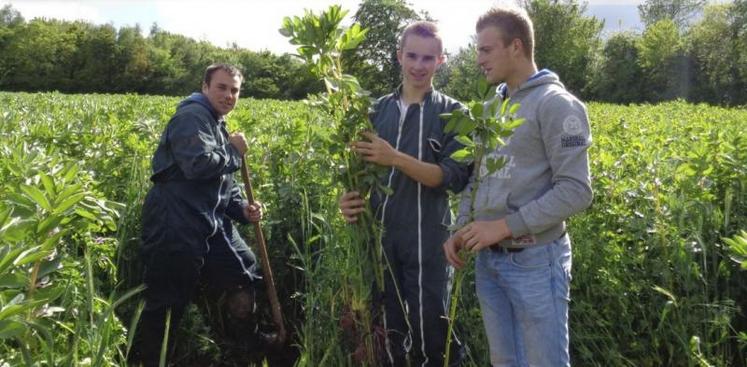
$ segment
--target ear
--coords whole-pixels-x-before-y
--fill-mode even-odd
[[[521,40],[517,38],[513,41],[515,52],[518,54],[516,55],[523,56],[524,54],[524,50],[525,46]]]
[[[402,65],[402,50],[400,49],[398,49],[396,53],[397,57],[397,60],[400,65]]]
[[[203,82],[202,85],[202,90],[203,94],[206,94],[208,91],[209,87],[207,83]]]
[[[446,62],[446,55],[442,53],[442,54],[439,55],[436,60],[436,65],[437,67]]]

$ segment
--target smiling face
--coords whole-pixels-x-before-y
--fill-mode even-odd
[[[398,60],[400,64],[403,77],[403,84],[407,87],[418,89],[425,89],[431,87],[433,76],[439,65],[443,64],[443,56],[440,42],[436,39],[432,37],[425,37],[414,34],[409,34],[405,40],[401,48],[397,53]]]
[[[239,93],[241,85],[241,80],[240,75],[232,76],[224,70],[218,69],[213,72],[209,84],[203,83],[202,88],[202,92],[208,99],[212,107],[220,116],[224,116],[233,110],[239,97]]]
[[[511,75],[515,61],[516,52],[514,42],[504,43],[504,38],[500,29],[494,26],[486,26],[477,34],[477,62],[489,83],[493,84],[497,84],[506,80]]]

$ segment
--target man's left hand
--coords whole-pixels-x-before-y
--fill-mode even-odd
[[[352,144],[355,151],[360,154],[365,161],[370,162],[384,166],[391,166],[395,165],[396,158],[400,153],[395,149],[385,140],[371,132],[364,132],[361,134],[371,141],[357,141]]]
[[[244,216],[251,222],[255,223],[261,220],[263,215],[262,210],[261,203],[255,201],[244,207]]]
[[[462,247],[470,251],[475,252],[490,246],[506,238],[511,237],[511,232],[507,225],[505,218],[493,221],[475,221],[466,225],[454,234],[461,236],[463,240]]]

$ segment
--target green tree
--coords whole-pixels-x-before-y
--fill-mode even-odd
[[[94,26],[81,23],[75,29],[79,33],[73,59],[78,62],[67,63],[66,68],[69,79],[65,81],[67,85],[65,89],[74,92],[111,92],[115,90],[116,75],[121,72],[121,66],[116,64],[117,30],[111,25]]]
[[[12,8],[10,4],[8,4],[0,8],[0,86],[3,86],[6,78],[11,72],[10,63],[11,65],[9,48],[11,40],[13,39],[18,28],[24,24],[24,20],[19,11]]]
[[[152,72],[152,66],[149,61],[148,56],[148,46],[145,38],[142,36],[140,26],[132,27],[123,27],[119,29],[117,37],[115,63],[119,69],[112,87],[114,92],[129,92],[144,93],[148,75]]]
[[[24,19],[19,11],[13,8],[10,4],[5,4],[0,10],[0,27],[13,27],[24,23]]]
[[[659,21],[667,19],[673,21],[682,31],[687,26],[691,18],[697,13],[702,10],[707,1],[705,0],[647,0],[643,3],[637,6],[641,20],[648,28]]]
[[[594,99],[604,101],[616,103],[634,103],[643,101],[644,96],[642,92],[644,85],[642,70],[638,62],[638,50],[636,46],[641,36],[628,32],[622,32],[613,35],[606,42],[599,67],[596,71],[591,87],[591,91]]]
[[[475,94],[478,89],[475,85],[482,75],[481,71],[476,61],[476,49],[474,45],[470,43],[467,47],[459,49],[456,55],[447,57],[446,63],[441,66],[434,78],[434,86],[445,93],[461,101],[471,100],[479,98]]]
[[[65,28],[64,24],[71,24],[55,20],[35,19],[28,23],[17,26],[9,40],[4,54],[8,53],[5,64],[7,74],[3,82],[3,88],[14,90],[34,91],[58,89],[65,90],[66,85],[64,81],[67,77],[65,66],[72,58],[76,50],[76,40],[80,33],[73,26]]]
[[[583,97],[587,97],[586,88],[595,56],[601,46],[600,33],[603,27],[603,21],[584,15],[586,5],[573,0],[522,0],[522,5],[527,11],[534,24],[535,41],[535,60],[539,68],[548,68],[559,74],[567,88],[572,92]]]
[[[734,49],[736,40],[732,39],[730,32],[729,5],[724,4],[705,7],[703,18],[689,30],[688,44],[688,50],[695,60],[698,71],[697,78],[698,92],[695,97],[701,100],[724,102],[729,99],[727,86],[731,86],[734,82],[733,77],[733,69],[736,59],[732,56],[739,51]]]
[[[345,67],[351,75],[360,76],[361,85],[377,96],[391,92],[400,82],[400,68],[396,56],[399,35],[406,25],[414,21],[422,19],[404,0],[363,0],[354,16],[354,20],[364,28],[369,30],[365,39],[357,49],[349,51],[344,59]]]
[[[735,79],[740,81],[733,86],[735,92],[734,103],[739,104],[747,104],[747,0],[734,0],[731,10],[734,19],[731,27],[731,33],[735,46],[734,50],[736,54],[736,64],[732,72]]]
[[[669,18],[658,22],[647,28],[637,45],[639,56],[639,64],[643,71],[644,78],[646,82],[645,95],[647,101],[655,101],[668,100],[676,98],[687,98],[692,74],[690,67],[689,60],[684,53],[683,40],[675,23]]]

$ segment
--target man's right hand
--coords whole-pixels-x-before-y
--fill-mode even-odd
[[[458,269],[462,268],[465,264],[463,259],[458,255],[463,246],[463,239],[459,233],[454,233],[443,245],[443,247],[447,261],[453,266]]]
[[[355,223],[358,219],[358,214],[363,212],[365,203],[357,191],[352,191],[350,192],[346,192],[339,200],[338,204],[341,212],[343,216],[348,223]]]
[[[229,139],[230,144],[239,152],[242,157],[248,149],[248,146],[245,138],[243,133],[234,133],[230,134]]]

